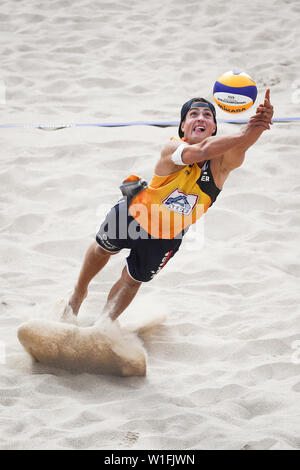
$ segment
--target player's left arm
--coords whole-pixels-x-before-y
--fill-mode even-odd
[[[242,165],[245,157],[245,152],[257,141],[264,131],[269,130],[272,124],[273,110],[270,100],[270,89],[267,89],[265,96],[264,103],[258,106],[255,115],[250,118],[245,128],[242,132],[244,135],[243,143],[235,147],[224,154],[220,163],[221,165],[221,172],[225,173],[229,172]]]

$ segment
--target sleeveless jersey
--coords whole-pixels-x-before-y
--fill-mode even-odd
[[[215,184],[210,167],[210,162],[208,159],[201,169],[196,163],[185,166],[176,173],[166,176],[162,176],[154,175],[152,180],[148,187],[136,195],[133,199],[129,207],[129,212],[137,221],[148,234],[155,238],[172,239],[183,232],[186,228],[197,221],[208,209],[215,201],[221,190]]]

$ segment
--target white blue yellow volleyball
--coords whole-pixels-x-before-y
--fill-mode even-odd
[[[214,84],[213,93],[214,99],[217,105],[224,111],[230,113],[240,113],[249,109],[255,102],[257,95],[257,87],[255,82],[246,72],[232,71],[228,71],[220,76]]]

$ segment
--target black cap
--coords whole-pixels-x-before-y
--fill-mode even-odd
[[[184,121],[189,110],[194,107],[199,107],[201,106],[209,108],[213,114],[215,124],[217,125],[216,116],[216,112],[215,108],[213,104],[207,100],[203,98],[192,98],[183,105],[181,109],[181,120],[179,126],[178,133],[180,138],[183,138],[184,134],[182,130],[181,129],[181,125],[183,121]],[[211,135],[216,135],[217,131],[217,126],[215,132]]]

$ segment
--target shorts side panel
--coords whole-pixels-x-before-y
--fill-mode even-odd
[[[139,281],[139,280],[134,278],[131,273],[130,270],[128,263],[128,258],[126,258],[126,264],[127,272],[130,277],[131,278],[135,281],[139,282],[143,282],[144,281]]]
[[[101,248],[110,253],[117,253],[122,249],[111,243],[111,241],[106,238],[108,236],[105,234],[101,234],[100,231],[99,231],[96,236],[96,241]]]
[[[112,253],[116,253],[125,248],[131,248],[130,240],[128,237],[128,224],[127,205],[124,203],[119,203],[110,210],[105,219],[101,225],[99,230],[96,236],[96,240],[99,245],[105,250]]]

